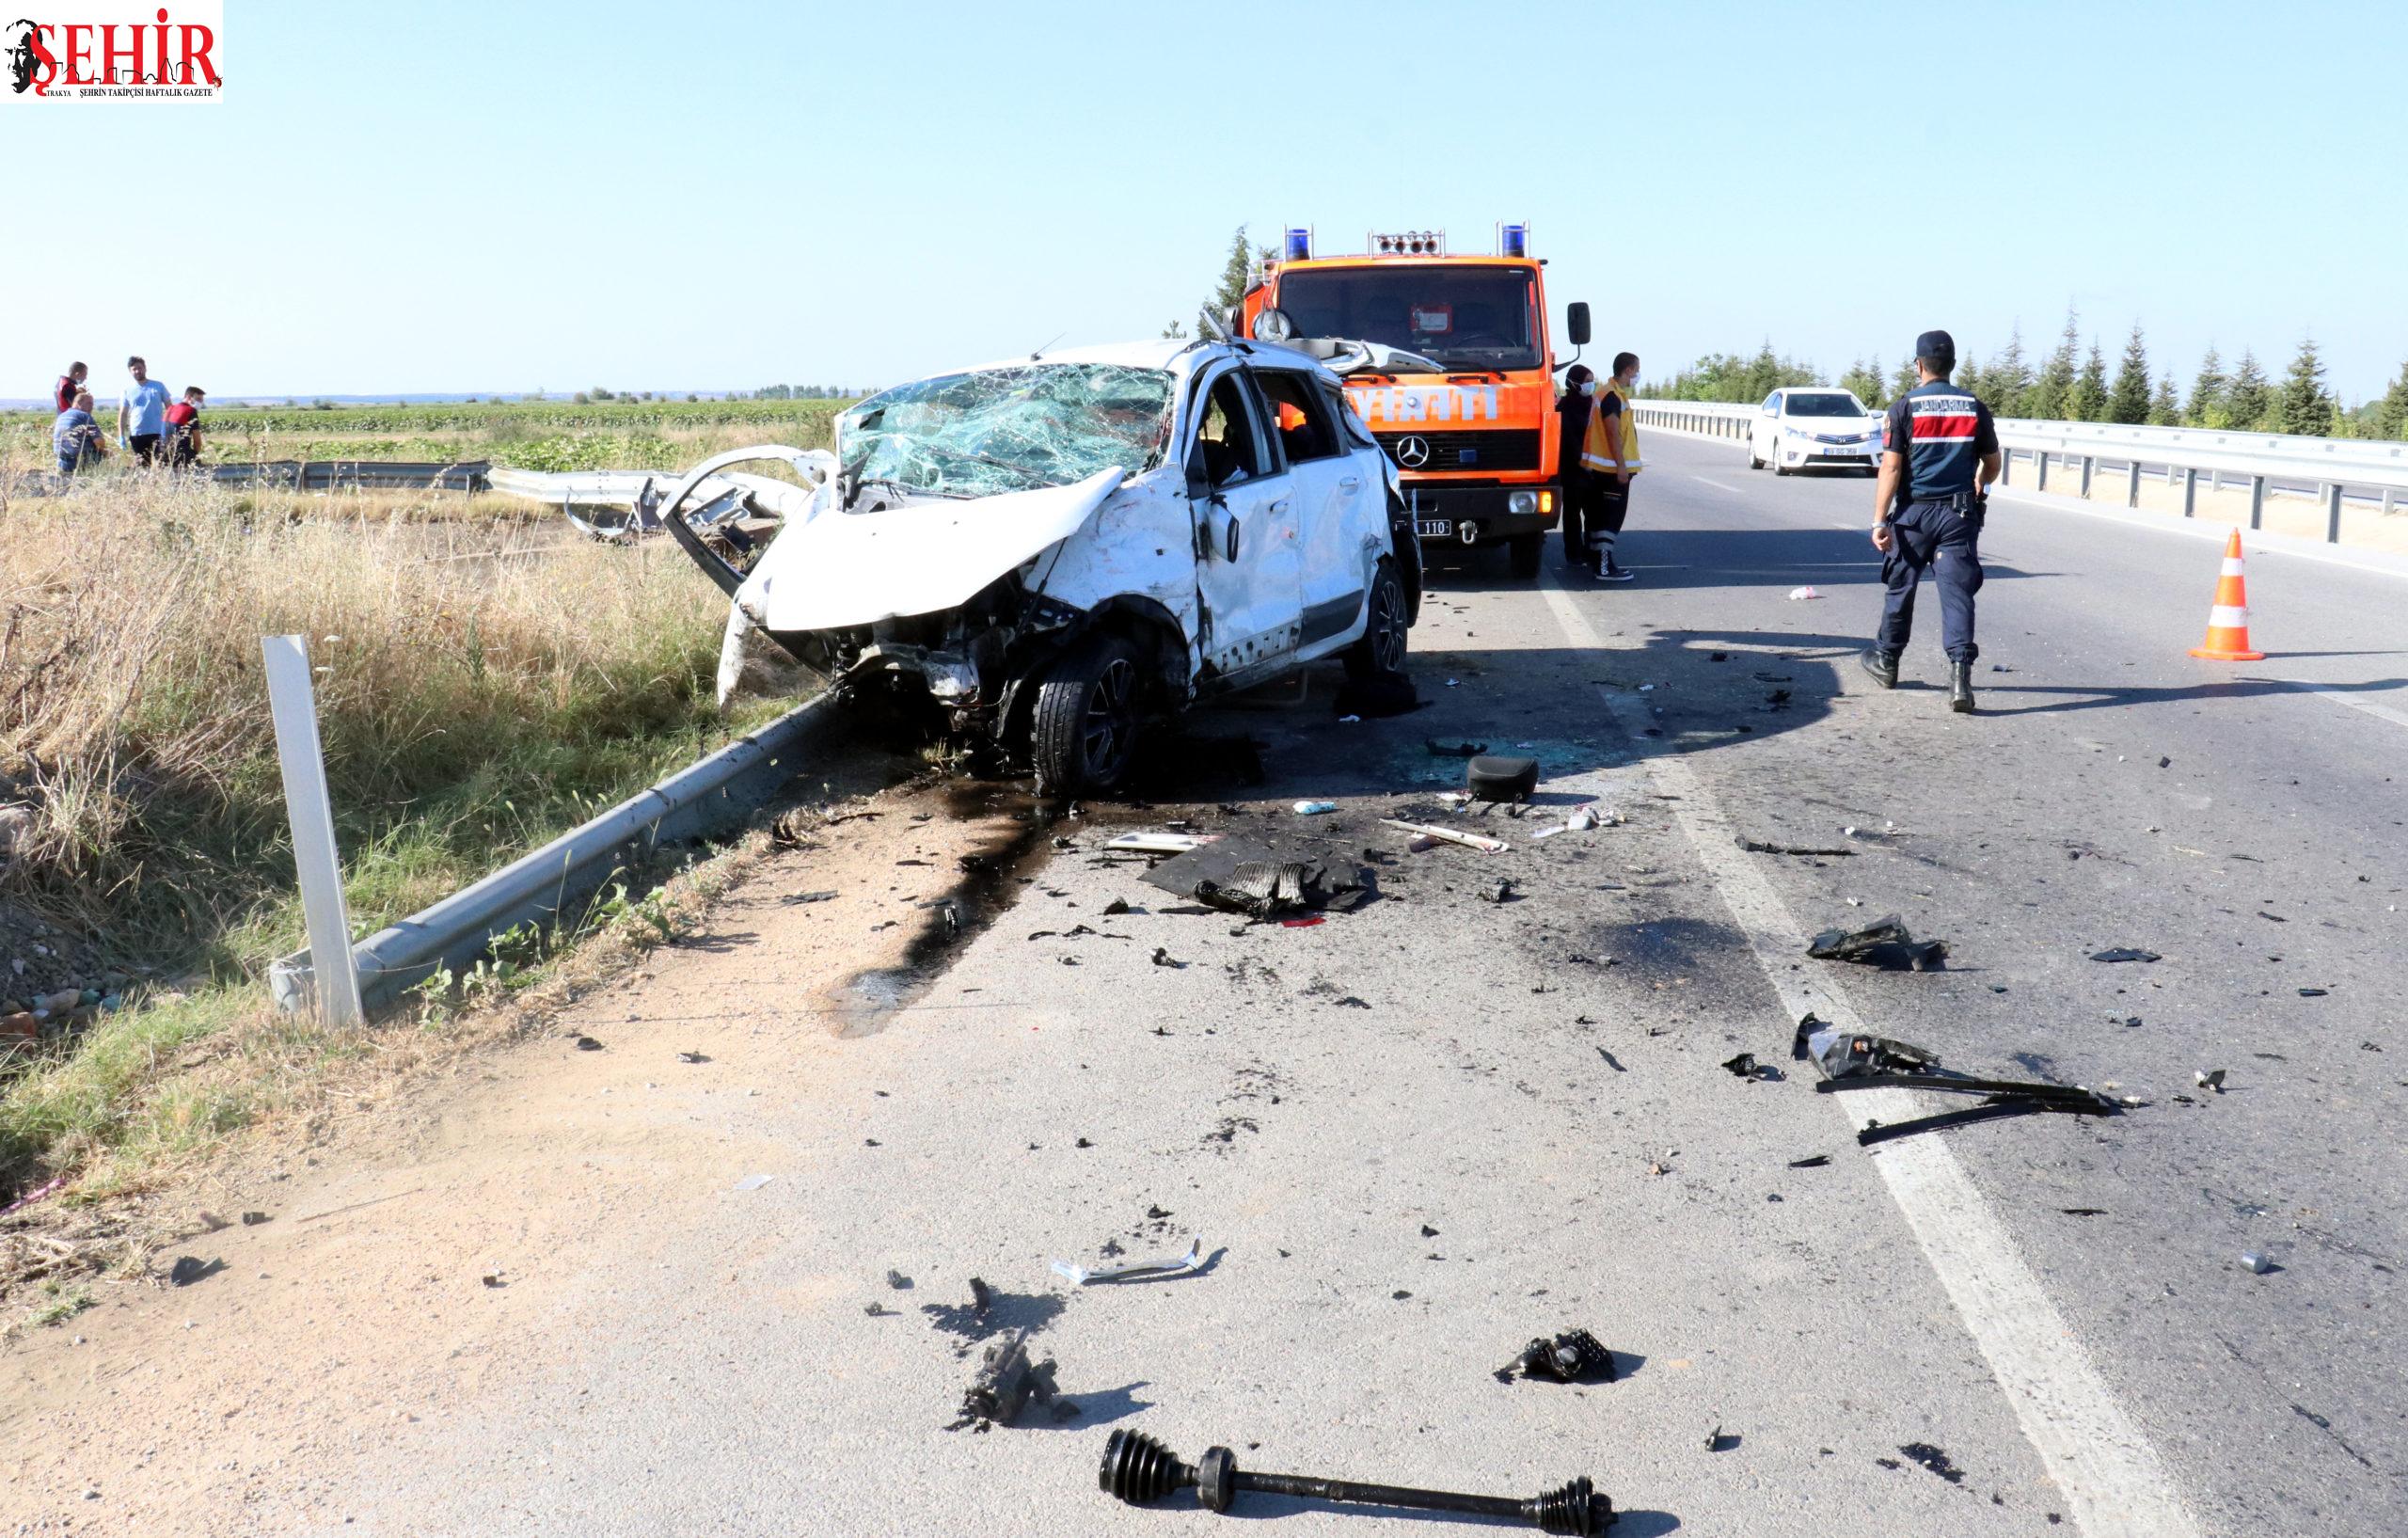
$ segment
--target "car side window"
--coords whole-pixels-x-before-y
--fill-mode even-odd
[[[1327,405],[1313,389],[1308,376],[1292,371],[1255,369],[1252,375],[1267,404],[1287,462],[1293,464],[1336,457],[1345,452],[1338,425],[1332,419]]]
[[[1378,443],[1368,424],[1354,408],[1341,388],[1328,380],[1315,380],[1322,397],[1328,404],[1334,418],[1347,436],[1359,447],[1377,449]]]
[[[1268,468],[1244,388],[1242,375],[1235,369],[1221,375],[1210,388],[1197,432],[1196,452],[1201,455],[1207,479],[1215,487],[1232,484],[1265,473]]]

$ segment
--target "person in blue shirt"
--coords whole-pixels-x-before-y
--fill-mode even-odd
[[[74,394],[67,409],[60,412],[54,424],[54,446],[59,471],[63,474],[71,474],[87,465],[96,464],[104,452],[102,432],[92,413],[93,398],[87,389]]]
[[[122,394],[118,416],[118,434],[120,443],[130,446],[135,456],[145,465],[152,463],[160,449],[169,394],[166,386],[148,377],[146,361],[139,356],[128,357],[128,370],[133,382]]]
[[[2000,446],[1990,411],[1972,392],[1950,383],[1956,352],[1949,333],[1934,329],[1918,337],[1915,357],[1919,384],[1890,405],[1877,490],[1872,543],[1883,555],[1884,610],[1877,642],[1860,658],[1863,667],[1884,690],[1895,687],[1899,658],[1910,638],[1915,593],[1924,575],[1931,571],[1940,585],[1943,645],[1951,665],[1950,709],[1964,714],[1975,709],[1971,675],[1978,650],[1974,639],[1975,595],[1984,581],[1977,547],[1986,513],[1988,487],[2001,472]]]

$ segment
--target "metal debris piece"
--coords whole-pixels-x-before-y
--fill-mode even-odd
[[[1589,1535],[1604,1532],[1615,1520],[1611,1503],[1585,1475],[1528,1500],[1291,1475],[1251,1473],[1238,1468],[1228,1447],[1212,1447],[1196,1465],[1183,1464],[1164,1444],[1144,1434],[1124,1428],[1110,1434],[1098,1477],[1101,1489],[1127,1504],[1150,1504],[1182,1488],[1195,1488],[1197,1505],[1226,1514],[1237,1491],[1252,1491],[1331,1501],[1459,1513],[1513,1520],[1552,1534]]]
[[[1197,848],[1210,841],[1207,837],[1171,832],[1141,832],[1119,835],[1106,841],[1102,847],[1106,851],[1147,854],[1180,854]]]
[[[1807,947],[1810,958],[1843,960],[1892,970],[1940,971],[1949,949],[1943,941],[1916,942],[1898,914],[1890,914],[1856,930],[1830,928],[1818,933]]]
[[[1044,1403],[1054,1400],[1055,1364],[1050,1359],[1032,1363],[1027,1347],[1028,1331],[1023,1328],[984,1350],[981,1368],[964,1393],[958,1419],[946,1428],[952,1431],[971,1426],[982,1431],[995,1424],[1009,1425],[1031,1398]]]
[[[1814,1063],[1830,1081],[1878,1073],[1920,1072],[1941,1066],[1937,1054],[1909,1043],[1867,1034],[1842,1032],[1822,1023],[1810,1013],[1798,1027],[1805,1050],[1797,1054]]]
[[[1156,966],[1181,970],[1187,964],[1172,958],[1165,947],[1157,946],[1152,954],[1151,963]]]
[[[2115,947],[2091,953],[2089,958],[2092,961],[2106,963],[2135,962],[2152,963],[2162,959],[2161,954],[2135,947]]]
[[[815,891],[782,896],[779,901],[785,905],[798,905],[814,904],[832,900],[837,897],[838,893],[834,891]]]
[[[1854,857],[1860,852],[1850,848],[1819,848],[1785,845],[1738,836],[1735,841],[1739,848],[1749,852],[1798,856],[1837,857]]]
[[[758,1190],[769,1182],[774,1178],[767,1174],[753,1174],[742,1178],[735,1183],[733,1190],[739,1192],[749,1192]]]
[[[1787,1167],[1798,1169],[1817,1168],[1827,1166],[1830,1163],[1830,1156],[1825,1154],[1818,1154],[1788,1162]]]
[[[214,1259],[205,1262],[194,1256],[179,1256],[173,1263],[168,1277],[170,1284],[177,1287],[183,1287],[207,1278],[224,1270],[225,1266],[222,1259]]]
[[[1510,847],[1503,841],[1481,834],[1430,825],[1418,824],[1394,818],[1381,818],[1384,825],[1424,838],[1455,844],[1487,853],[1505,852]]]
[[[1763,1080],[1772,1080],[1780,1077],[1779,1070],[1767,1065],[1760,1064],[1751,1053],[1742,1052],[1719,1065],[1735,1077],[1751,1083]]]
[[[1083,1286],[1088,1283],[1180,1275],[1198,1270],[1203,1262],[1198,1235],[1179,1257],[1138,1260],[1107,1266],[1086,1267],[1057,1260],[1051,1262],[1051,1269],[1074,1284]]]
[[[1512,1382],[1517,1374],[1529,1378],[1545,1376],[1559,1382],[1616,1381],[1611,1355],[1588,1330],[1576,1328],[1551,1338],[1534,1338],[1513,1359],[1495,1373],[1499,1382]]]
[[[2212,1070],[2194,1070],[2194,1083],[2197,1087],[2206,1088],[2219,1095],[2223,1093],[2226,1070],[2220,1069]]]
[[[2255,1275],[2266,1275],[2275,1268],[2273,1263],[2268,1256],[2257,1251],[2243,1251],[2239,1261],[2244,1269]]]

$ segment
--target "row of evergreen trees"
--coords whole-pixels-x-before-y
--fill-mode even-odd
[[[2202,427],[2326,436],[2408,438],[2408,363],[2384,395],[2352,410],[2343,409],[2327,385],[2324,367],[2313,340],[2305,340],[2281,381],[2271,380],[2251,351],[2228,371],[2211,345],[2184,397],[2170,373],[2153,376],[2142,328],[2136,323],[2112,377],[2096,339],[2084,350],[2076,316],[2069,312],[2057,347],[2035,367],[2016,328],[2004,348],[1987,360],[1963,359],[1955,377],[2003,417]],[[1767,341],[1752,358],[1711,354],[1646,393],[1703,401],[1743,402],[1760,400],[1775,388],[1828,382],[1809,364],[1778,355]],[[1878,361],[1859,359],[1837,381],[1877,410],[1914,385],[1911,358],[1885,377]]]

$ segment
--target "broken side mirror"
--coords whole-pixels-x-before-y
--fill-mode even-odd
[[[1568,306],[1566,315],[1566,335],[1575,347],[1584,347],[1590,343],[1592,337],[1591,309],[1586,302],[1574,302]]]

